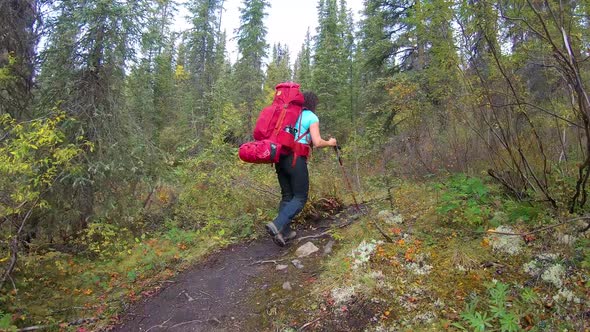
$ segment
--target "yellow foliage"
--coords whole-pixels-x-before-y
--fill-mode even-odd
[[[175,79],[179,81],[184,81],[188,79],[189,78],[189,74],[184,70],[184,66],[180,65],[178,65],[176,66],[175,75]]]
[[[76,144],[64,144],[65,136],[59,127],[66,118],[64,112],[60,112],[48,118],[35,120],[24,123],[18,123],[7,114],[0,116],[0,128],[8,135],[0,146],[0,193],[6,197],[10,197],[10,201],[3,201],[0,207],[0,216],[8,216],[18,214],[25,209],[29,209],[33,206],[40,207],[46,206],[43,201],[39,200],[41,192],[49,188],[60,174],[65,173],[71,165],[71,161],[84,151]]]

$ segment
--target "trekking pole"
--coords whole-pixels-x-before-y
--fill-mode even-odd
[[[339,150],[340,150],[340,146],[334,146],[334,150],[335,152],[346,183],[351,194],[354,202],[355,207],[357,211],[362,213],[362,210],[361,210],[359,205],[358,204],[353,190],[345,169],[343,165],[341,156]]]

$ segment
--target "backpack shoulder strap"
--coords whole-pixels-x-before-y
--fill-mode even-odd
[[[294,141],[297,142],[298,142],[303,138],[310,133],[309,129],[302,134],[303,135],[298,136],[298,138]]]

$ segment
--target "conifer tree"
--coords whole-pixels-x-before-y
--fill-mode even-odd
[[[362,22],[360,33],[361,37],[359,49],[363,63],[364,75],[366,82],[374,81],[377,78],[395,73],[397,69],[397,61],[406,48],[400,48],[399,44],[395,42],[396,35],[404,31],[405,27],[404,20],[408,17],[410,5],[409,1],[401,0],[367,0],[363,11],[364,19]]]
[[[302,89],[311,89],[312,83],[312,60],[311,49],[312,37],[308,28],[304,42],[297,56],[294,66],[294,81],[300,84]]]
[[[354,113],[356,112],[354,102],[356,92],[355,91],[355,75],[354,56],[356,47],[354,37],[354,25],[352,15],[347,6],[346,0],[340,0],[340,4],[339,21],[342,28],[342,36],[344,44],[343,50],[344,54],[344,60],[341,67],[343,72],[346,73],[346,85],[342,86],[342,95],[340,103],[341,110],[345,110],[348,112],[343,112],[342,116],[348,115],[351,121],[354,121]]]
[[[126,106],[136,119],[146,137],[156,141],[165,119],[169,121],[172,117],[169,111],[177,108],[173,107],[175,101],[174,94],[173,67],[174,37],[170,27],[177,11],[174,2],[170,0],[163,0],[150,3],[148,8],[146,29],[141,38],[141,51],[137,65],[133,67],[127,80],[127,87]]]
[[[273,46],[272,58],[270,62],[267,66],[265,84],[266,103],[272,102],[276,85],[279,83],[292,80],[292,73],[290,65],[290,61],[289,50],[287,46],[279,43]]]
[[[211,112],[211,91],[218,75],[218,69],[215,65],[217,46],[220,41],[220,34],[221,14],[223,1],[219,0],[191,0],[188,5],[191,16],[192,27],[187,34],[186,43],[186,55],[185,70],[189,73],[194,89],[194,99],[192,124],[194,128],[199,128],[201,132],[205,126]]]
[[[445,111],[453,108],[451,104],[445,103],[453,103],[459,88],[460,79],[458,75],[459,61],[453,36],[452,20],[454,15],[452,2],[448,0],[431,0],[422,2],[421,11],[414,25],[418,27],[416,32],[423,44],[418,67],[421,72],[422,89],[429,98],[428,104],[432,105],[441,120]],[[449,107],[441,107],[443,105]]]
[[[254,119],[254,111],[260,108],[264,99],[263,90],[264,78],[264,74],[262,66],[264,57],[266,57],[268,45],[266,41],[266,37],[267,31],[263,21],[264,17],[267,15],[266,8],[270,6],[268,0],[244,0],[242,9],[241,7],[240,27],[237,32],[238,45],[238,49],[240,56],[235,66],[235,81],[237,94],[236,99],[239,108],[243,110],[248,128],[252,128]]]
[[[120,212],[126,208],[124,201],[113,195],[107,195],[96,201],[96,194],[115,183],[124,193],[125,185],[136,181],[146,169],[141,166],[150,142],[143,140],[133,118],[124,112],[125,71],[128,63],[135,59],[135,52],[148,11],[147,0],[124,2],[109,0],[93,0],[82,2],[71,0],[53,2],[53,15],[46,18],[48,33],[46,47],[43,52],[44,60],[39,79],[43,109],[49,110],[57,106],[78,121],[78,130],[71,135],[79,135],[94,144],[94,153],[88,153],[82,172],[69,183],[64,180],[62,192],[54,197],[68,207],[69,215],[58,215],[61,221],[77,219],[71,228],[75,230],[85,226],[95,211],[95,203],[100,202],[103,207],[110,206],[111,200],[117,201],[117,205],[111,205]]]
[[[34,67],[36,59],[35,49],[38,41],[37,27],[39,22],[38,7],[38,1],[34,0],[26,1],[0,1],[0,114],[7,113],[17,119],[23,119],[27,113],[30,118],[30,105],[32,98]]]
[[[320,100],[320,110],[322,117],[326,119],[326,127],[330,132],[337,128],[345,128],[339,122],[348,119],[347,115],[350,110],[349,86],[350,68],[350,53],[346,46],[347,27],[342,24],[349,21],[340,17],[341,11],[336,0],[327,0],[319,2],[318,11],[318,31],[314,53],[314,58],[312,88],[317,94]]]

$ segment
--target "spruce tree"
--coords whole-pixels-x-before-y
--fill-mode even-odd
[[[254,118],[254,112],[261,107],[264,101],[263,88],[264,80],[263,61],[267,54],[268,45],[266,41],[266,37],[267,31],[263,21],[264,17],[267,15],[266,8],[270,6],[268,0],[243,0],[244,7],[240,9],[241,14],[240,21],[241,25],[237,32],[238,46],[240,56],[235,66],[235,88],[237,92],[236,101],[239,108],[243,110],[247,127],[252,129]]]
[[[342,24],[347,19],[341,19],[337,0],[320,1],[318,8],[318,32],[315,43],[312,88],[320,99],[319,109],[327,129],[333,133],[336,128],[345,128],[337,124],[348,118],[350,107],[349,91],[350,63],[350,54],[346,47],[347,40],[345,39],[347,28]]]
[[[160,132],[165,122],[173,118],[170,109],[174,109],[174,80],[173,70],[174,36],[170,29],[177,10],[173,1],[169,0],[150,2],[147,15],[146,29],[141,38],[141,50],[137,64],[133,67],[127,80],[127,89],[126,104],[127,108],[137,120],[147,138],[157,141]]]
[[[136,59],[135,55],[148,11],[148,0],[128,2],[109,0],[93,0],[82,2],[71,0],[53,2],[53,15],[46,19],[48,33],[46,46],[43,52],[44,59],[39,78],[42,108],[48,110],[58,107],[77,120],[77,131],[71,130],[69,134],[82,137],[93,144],[94,148],[82,162],[80,173],[59,185],[63,186],[60,194],[55,196],[57,205],[63,204],[69,214],[60,214],[56,209],[56,218],[61,221],[76,220],[69,229],[76,230],[85,227],[95,212],[108,213],[122,213],[126,208],[124,197],[130,197],[124,193],[134,185],[146,169],[142,167],[150,142],[143,139],[133,117],[125,111],[125,76],[127,65]],[[113,195],[111,186],[116,182],[120,196]],[[96,195],[106,189],[110,195]],[[102,209],[94,207],[99,202]]]
[[[311,50],[312,37],[308,28],[304,42],[297,56],[294,66],[294,81],[300,84],[302,89],[306,90],[311,89],[312,83],[312,59]]]
[[[191,22],[192,26],[187,34],[185,42],[186,50],[185,70],[189,73],[193,85],[194,103],[192,112],[193,116],[191,120],[194,128],[198,130],[197,135],[205,128],[211,114],[211,92],[219,71],[215,64],[216,58],[217,47],[220,42],[220,24],[223,1],[219,0],[191,0],[188,4],[189,11],[191,12]]]
[[[274,45],[273,48],[272,57],[270,62],[267,66],[265,82],[264,88],[266,96],[266,103],[271,103],[274,95],[275,87],[278,83],[292,80],[292,73],[290,65],[290,59],[288,47],[279,43]]]
[[[32,98],[34,67],[36,60],[36,55],[35,51],[38,40],[37,26],[40,21],[38,11],[38,1],[34,0],[26,1],[0,1],[0,114],[7,113],[16,119],[31,118],[30,105]]]

